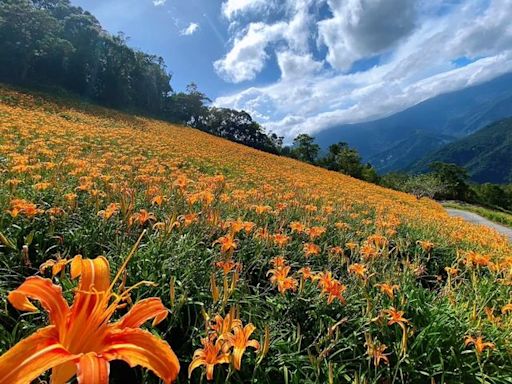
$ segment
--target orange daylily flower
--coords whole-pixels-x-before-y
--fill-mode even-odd
[[[503,306],[501,310],[502,314],[504,314],[512,312],[512,303],[510,303]]]
[[[164,200],[164,196],[160,195],[157,195],[153,197],[151,201],[152,204],[160,206],[163,204]]]
[[[344,291],[348,288],[346,286],[335,279],[333,279],[330,283],[323,288],[322,293],[324,293],[328,295],[327,299],[327,303],[330,304],[335,300],[333,299],[337,299],[343,304],[345,304],[345,299],[343,296]]]
[[[116,203],[112,203],[108,205],[105,210],[102,210],[98,212],[98,216],[102,217],[104,220],[108,220],[109,219],[113,216],[119,212],[120,206],[120,205]]]
[[[304,250],[305,256],[308,257],[312,255],[317,255],[320,253],[321,249],[319,246],[313,243],[306,243],[303,248]]]
[[[363,258],[366,259],[370,259],[375,257],[378,255],[378,251],[374,246],[367,243],[365,243],[360,249],[360,253]]]
[[[310,279],[312,282],[315,277],[315,273],[313,272],[312,271],[310,267],[304,267],[300,269],[299,269],[298,273],[300,273],[305,281],[306,280]]]
[[[399,324],[402,328],[406,323],[410,322],[408,320],[403,317],[404,311],[399,311],[393,307],[389,308],[391,309],[383,310],[383,313],[387,314],[389,319],[388,323],[388,327],[394,324]]]
[[[234,334],[228,334],[226,342],[227,346],[233,348],[233,365],[236,370],[241,370],[241,359],[245,351],[249,347],[251,347],[258,351],[260,347],[259,341],[255,340],[250,340],[250,337],[256,328],[253,324],[250,323],[243,327],[238,326],[234,328]]]
[[[350,227],[347,223],[343,222],[337,222],[336,221],[335,226],[338,230],[348,230]]]
[[[223,339],[225,339],[229,333],[233,331],[237,327],[242,327],[242,323],[240,319],[236,319],[233,310],[227,314],[223,319],[221,315],[216,315],[212,323],[210,323],[209,328],[214,331],[217,336]]]
[[[488,255],[483,255],[473,251],[469,251],[466,255],[466,262],[471,265],[478,266],[486,266],[490,264],[490,256]]]
[[[489,349],[491,350],[495,348],[494,344],[490,342],[484,342],[482,337],[480,335],[476,338],[475,338],[471,336],[466,336],[464,344],[465,346],[474,345],[476,353],[481,354],[485,349]]]
[[[380,249],[384,248],[388,243],[388,239],[384,236],[378,234],[374,234],[374,235],[369,236],[367,240],[368,244],[371,244]]]
[[[196,222],[197,222],[198,218],[198,215],[194,213],[191,213],[183,215],[177,218],[182,221],[183,221],[184,226],[186,227],[191,225]]]
[[[270,264],[271,264],[276,268],[278,268],[286,266],[286,261],[284,257],[280,256],[276,256],[270,260]]]
[[[289,242],[290,238],[290,237],[283,234],[274,234],[273,236],[273,240],[275,244],[279,247],[283,247]]]
[[[365,278],[365,274],[367,270],[366,266],[362,265],[364,264],[355,263],[353,264],[351,264],[348,268],[348,272],[351,273],[352,273],[364,279]]]
[[[44,210],[37,208],[37,205],[22,199],[14,199],[10,201],[11,209],[7,211],[10,215],[14,218],[21,214],[31,218],[35,216],[44,212]]]
[[[277,285],[279,292],[284,295],[287,290],[296,291],[298,284],[297,280],[289,276],[288,277],[290,270],[290,266],[282,266],[284,267],[279,267],[272,269],[267,272],[267,275],[272,274],[270,280],[272,284]]]
[[[452,276],[456,276],[459,272],[460,271],[456,268],[450,267],[445,267],[445,271],[446,271],[448,275]]]
[[[152,213],[142,208],[139,212],[135,213],[130,217],[129,222],[131,226],[134,222],[142,226],[151,221],[156,221],[156,216]]]
[[[215,266],[223,270],[223,273],[226,275],[234,269],[239,270],[240,270],[241,265],[237,262],[232,261],[234,260],[228,259],[230,260],[215,262]]]
[[[369,356],[373,359],[374,366],[377,367],[379,366],[382,360],[385,364],[389,364],[389,360],[388,356],[384,352],[387,348],[386,344],[382,344],[377,340],[375,343],[370,336],[365,335],[366,341],[365,345],[367,346],[367,352]]]
[[[216,240],[213,244],[219,243],[221,246],[221,253],[228,254],[226,253],[231,253],[237,248],[237,244],[235,240],[232,236],[228,235],[227,236],[223,236]]]
[[[333,279],[332,274],[330,271],[327,271],[323,272],[319,272],[316,276],[315,278],[318,280],[318,284],[321,289],[331,284],[334,278]]]
[[[198,349],[194,352],[192,361],[188,369],[188,376],[191,377],[193,371],[198,367],[202,365],[206,366],[206,376],[207,380],[213,380],[214,367],[218,364],[226,364],[230,362],[230,358],[229,353],[223,352],[223,347],[224,341],[220,339],[213,341],[208,338],[203,338],[201,341],[203,348]]]
[[[329,252],[334,255],[343,255],[344,253],[344,251],[342,247],[338,246],[334,246],[329,249]]]
[[[379,288],[381,292],[385,294],[392,300],[394,299],[394,291],[399,289],[399,286],[395,284],[393,285],[386,283],[381,283],[374,285]]]
[[[342,304],[346,303],[342,293],[348,288],[336,279],[332,277],[332,273],[329,271],[327,271],[317,274],[316,279],[318,279],[318,285],[322,290],[322,294],[328,294],[327,303],[331,304],[336,297]]]
[[[51,267],[52,269],[52,276],[55,276],[61,272],[71,260],[63,259],[58,258],[57,260],[48,260],[46,261],[40,266],[39,271],[42,273],[46,269]]]
[[[301,233],[305,231],[305,226],[301,223],[297,221],[296,221],[289,223],[289,226],[292,232],[294,232]]]
[[[33,312],[38,310],[28,299],[37,300],[48,313],[50,324],[31,335],[17,344],[0,357],[0,376],[2,383],[19,384],[31,382],[49,369],[52,368],[52,383],[66,383],[76,374],[79,384],[95,384],[108,383],[109,362],[113,360],[125,360],[131,367],[139,365],[151,370],[167,384],[176,379],[180,368],[178,359],[167,343],[139,327],[148,320],[153,319],[153,326],[167,317],[167,310],[158,298],[150,298],[139,301],[116,323],[108,323],[118,307],[125,306],[121,303],[128,298],[130,289],[117,294],[112,291],[115,282],[126,265],[127,260],[112,283],[110,281],[110,268],[106,258],[86,259],[78,256],[71,260],[71,278],[80,277],[73,304],[69,306],[63,296],[61,287],[53,284],[51,280],[36,276],[30,277],[17,289],[9,293],[8,299],[14,307],[21,311]]]
[[[424,251],[428,253],[429,252],[433,249],[434,245],[432,242],[428,241],[418,240],[417,243],[423,250]]]
[[[323,235],[326,231],[327,230],[323,227],[317,226],[316,227],[312,227],[306,230],[306,232],[312,241],[319,237]]]

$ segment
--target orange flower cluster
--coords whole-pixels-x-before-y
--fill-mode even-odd
[[[214,369],[216,365],[233,363],[233,367],[237,370],[241,370],[241,361],[246,349],[250,347],[256,350],[260,350],[260,345],[258,341],[250,338],[256,327],[251,323],[243,326],[242,321],[234,316],[233,311],[224,317],[216,315],[213,322],[210,322],[207,337],[200,340],[204,348],[197,349],[194,353],[193,358],[188,370],[190,378],[193,371],[200,366],[204,365],[206,369],[206,376],[207,380],[213,380],[214,376]]]

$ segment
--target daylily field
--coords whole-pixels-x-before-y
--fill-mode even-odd
[[[93,107],[0,88],[0,383],[65,382],[94,383],[223,382],[244,383],[512,383],[512,248],[505,238],[490,230],[450,218],[438,203],[383,188],[293,160],[260,152],[192,129]]]

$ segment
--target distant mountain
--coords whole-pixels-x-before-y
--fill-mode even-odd
[[[440,161],[448,163],[454,163],[467,169],[472,179],[477,182],[506,183],[512,183],[512,118],[507,118],[491,124],[473,134],[449,144],[425,157],[408,168],[409,171],[420,172],[427,170],[429,164],[434,161]],[[512,110],[508,112],[512,115]]]
[[[441,95],[425,101],[403,111],[382,119],[361,123],[343,125],[320,132],[316,135],[316,139],[322,148],[327,148],[330,144],[342,141],[347,142],[358,150],[366,161],[372,161],[379,171],[389,171],[402,169],[417,161],[434,149],[438,148],[448,140],[453,140],[464,137],[497,120],[512,115],[512,72],[486,83]]]
[[[382,173],[403,169],[405,165],[409,165],[418,158],[422,158],[427,153],[431,153],[441,148],[445,145],[455,140],[453,136],[431,134],[423,131],[414,131],[410,136],[405,139],[400,141],[395,145],[389,149],[369,158],[368,161],[378,169]]]

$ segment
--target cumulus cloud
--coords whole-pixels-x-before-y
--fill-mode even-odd
[[[380,118],[407,108],[431,97],[487,81],[512,70],[512,0],[468,0],[460,2],[448,2],[440,0],[324,0],[332,13],[323,20],[310,9],[322,1],[305,0],[290,2],[288,10],[283,19],[272,24],[258,22],[239,33],[227,55],[215,64],[218,72],[232,81],[252,80],[263,69],[269,57],[275,55],[281,74],[280,79],[271,85],[249,87],[234,94],[221,97],[214,101],[216,105],[244,109],[261,118],[266,127],[289,138],[301,132],[312,133],[338,125]],[[374,66],[352,71],[346,71],[358,61],[376,56]],[[321,54],[310,41],[301,39],[305,30],[308,35],[318,35],[318,43],[326,49]],[[454,62],[462,56],[472,63],[460,68]],[[289,31],[294,22],[308,28],[296,27],[296,34]],[[391,20],[395,25],[379,18]]]
[[[184,36],[188,36],[192,35],[196,32],[197,32],[199,28],[199,24],[191,22],[187,28],[185,28],[180,31],[180,35]]]
[[[341,69],[349,69],[353,62],[364,57],[377,54],[391,47],[400,40],[411,33],[416,23],[416,0],[327,0],[333,14],[332,18],[318,22],[319,42],[325,44],[328,49],[327,61],[334,67]]]
[[[160,6],[165,4],[168,1],[166,0],[153,0],[153,4],[156,6]]]
[[[272,5],[270,0],[226,0],[222,5],[222,12],[225,17],[229,20],[233,19],[236,16],[238,16],[248,12],[259,11],[268,7]]]
[[[283,42],[286,49],[295,54],[307,55],[309,44],[312,17],[309,12],[310,8],[315,0],[290,0],[284,2],[281,11],[286,19],[274,23],[252,22],[236,34],[232,42],[232,48],[223,58],[214,62],[214,67],[218,75],[227,81],[235,83],[254,79],[263,69],[270,56],[268,50],[274,43]],[[251,2],[241,1],[234,2],[230,1],[224,3],[223,10],[225,15],[229,5],[235,2],[240,12],[247,7],[258,7],[258,1]],[[283,64],[287,60],[284,53],[281,57]],[[227,14],[231,17],[235,8],[228,8],[232,11]],[[273,3],[266,1],[267,6]]]
[[[248,80],[252,80],[263,68],[268,56],[266,49],[268,45],[284,33],[286,27],[286,23],[277,23],[272,25],[268,25],[263,23],[251,23],[243,36],[235,38],[233,47],[229,53],[222,59],[214,62],[214,68],[219,75],[228,81],[236,83]]]
[[[283,81],[292,80],[301,80],[308,76],[310,76],[320,72],[323,67],[323,62],[316,61],[311,54],[301,55],[296,54],[288,50],[277,52],[277,60],[281,73],[281,77]]]

